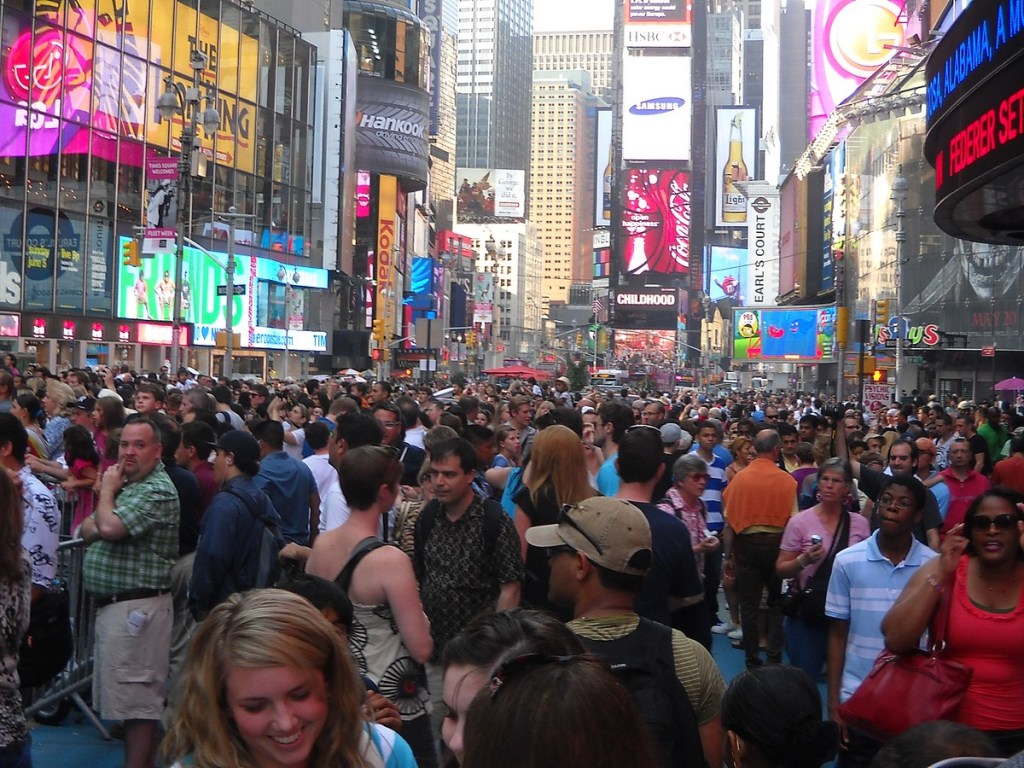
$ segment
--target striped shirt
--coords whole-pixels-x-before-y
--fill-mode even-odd
[[[883,619],[917,569],[938,554],[914,539],[905,560],[894,566],[878,549],[876,531],[871,537],[836,554],[827,594],[825,612],[828,617],[849,621],[845,663],[841,684],[840,701],[846,701],[871,670],[875,660],[885,646],[880,626]]]
[[[714,532],[719,532],[723,530],[725,525],[722,509],[722,494],[726,486],[726,473],[727,463],[716,454],[710,463],[696,450],[691,450],[692,453],[701,457],[707,465],[708,479],[701,499],[705,502],[707,514],[707,527]]]

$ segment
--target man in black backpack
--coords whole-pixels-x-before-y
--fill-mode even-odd
[[[640,617],[633,611],[636,596],[653,561],[651,531],[646,517],[634,504],[621,499],[593,497],[563,511],[559,524],[529,528],[526,535],[529,545],[548,549],[551,567],[549,598],[555,603],[572,609],[574,618],[568,625],[591,651],[606,659],[629,689],[663,757],[661,766],[720,766],[722,761],[722,739],[720,705],[725,686],[716,664],[705,648],[676,630]]]
[[[195,617],[200,619],[211,609],[233,593],[255,588],[272,586],[279,572],[277,553],[286,544],[280,534],[281,520],[271,500],[253,480],[260,467],[260,448],[256,439],[246,431],[232,430],[223,435],[213,447],[217,454],[213,463],[215,478],[221,486],[221,491],[214,496],[202,520],[189,589],[189,605]],[[268,560],[268,547],[274,556]],[[268,533],[276,540],[271,542]]]

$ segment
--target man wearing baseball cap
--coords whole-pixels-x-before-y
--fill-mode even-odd
[[[721,765],[722,757],[720,702],[725,686],[720,672],[705,648],[678,631],[640,617],[634,611],[635,599],[654,560],[651,530],[644,512],[626,500],[596,496],[564,508],[556,524],[532,527],[525,532],[528,545],[547,549],[551,568],[549,598],[555,603],[572,610],[574,619],[567,625],[589,649],[614,665],[639,658],[658,658],[649,671],[655,679],[655,686],[677,704],[669,709],[664,731],[652,726],[652,735],[664,754],[663,764],[696,764]],[[681,686],[686,695],[681,700],[670,695]],[[689,702],[689,711],[682,711]]]
[[[281,520],[271,500],[253,480],[260,468],[260,448],[256,439],[246,431],[232,430],[225,433],[212,447],[216,453],[213,463],[215,478],[222,490],[213,497],[202,519],[189,590],[189,604],[195,617],[202,618],[211,609],[233,593],[270,585],[258,583],[261,545],[264,528],[272,526],[280,530]]]

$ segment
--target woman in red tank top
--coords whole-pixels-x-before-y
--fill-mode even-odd
[[[986,491],[971,503],[963,524],[953,527],[943,543],[941,554],[919,570],[881,624],[887,647],[896,652],[905,652],[916,646],[938,607],[941,593],[951,591],[951,604],[947,638],[947,657],[973,666],[974,673],[956,720],[994,736],[1006,757],[1024,749],[1024,697],[1020,693],[1020,683],[1024,676],[1024,655],[1020,651],[1024,630],[1024,496],[1002,486]]]

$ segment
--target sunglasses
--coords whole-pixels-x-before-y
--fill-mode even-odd
[[[1016,528],[1017,524],[1020,519],[1017,515],[1009,513],[1003,513],[991,518],[980,514],[975,515],[967,521],[966,527],[972,532],[978,531],[985,532],[989,531],[993,524],[998,531],[1008,531]]]
[[[510,679],[528,669],[540,666],[555,665],[566,666],[578,660],[581,656],[573,655],[553,655],[533,653],[514,657],[502,663],[493,671],[488,685],[491,699],[495,698]]]
[[[598,554],[603,556],[603,549],[599,543],[571,517],[569,513],[572,508],[572,505],[564,505],[558,519],[559,524],[564,523],[578,532],[594,547]]]

